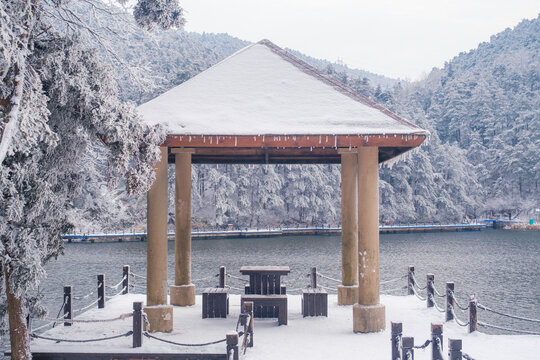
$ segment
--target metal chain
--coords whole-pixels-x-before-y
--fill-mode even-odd
[[[135,277],[138,278],[146,280],[146,277],[141,275],[136,274],[132,272],[130,272],[130,275]]]
[[[241,349],[243,349],[243,355],[245,355],[252,335],[248,332],[247,331],[244,335],[244,338],[242,344]]]
[[[294,288],[292,289],[286,289],[287,293],[291,292],[295,292],[304,290],[304,288]]]
[[[135,288],[146,289],[146,286],[144,286],[136,284],[130,283],[130,287]]]
[[[514,315],[503,313],[492,309],[484,305],[479,303],[477,306],[482,309],[487,311],[492,312],[499,315],[511,318],[521,320],[532,322],[536,322],[540,323],[540,320],[536,319],[522,317]]]
[[[288,279],[281,284],[287,287],[300,282],[301,283],[305,281],[305,278],[310,277],[310,274],[306,274],[308,275],[300,275],[302,276],[295,278],[297,279]],[[287,291],[293,291],[288,289],[287,289]]]
[[[439,355],[439,359],[444,359],[444,356],[442,352],[441,339],[438,337],[436,337],[435,340],[435,346],[437,350]]]
[[[45,317],[40,320],[50,321],[63,322],[70,319],[65,316],[69,316],[70,315],[69,311],[68,313],[64,314],[64,317],[51,318]]]
[[[143,332],[144,336],[166,343],[175,345],[180,346],[195,347],[202,346],[206,346],[221,343],[226,341],[226,338],[210,342],[204,343],[193,344],[181,343],[176,342],[160,338],[152,335],[147,332]]]
[[[225,275],[230,278],[237,279],[235,280],[240,280],[244,282],[246,282],[249,280],[242,278],[238,277],[228,273]]]
[[[456,297],[455,296],[453,291],[451,291],[451,295],[455,303],[458,307],[459,309],[463,311],[467,311],[469,308],[469,306],[465,307],[462,307],[459,303]]]
[[[317,287],[319,287],[325,290],[333,291],[337,291],[337,288],[333,288],[324,286],[319,284],[317,284]]]
[[[409,349],[408,348],[406,355],[406,360],[413,360],[413,358],[412,351]]]
[[[488,327],[496,329],[505,331],[521,333],[525,334],[536,335],[540,335],[540,332],[535,332],[524,330],[513,329],[509,328],[501,327],[494,325],[485,323],[478,321],[477,324],[484,327]]]
[[[146,328],[150,329],[150,322],[149,322],[147,314],[144,312],[143,311],[142,315],[144,322]]]
[[[432,294],[428,294],[428,296],[429,300],[433,303],[436,310],[443,313],[445,312],[445,310],[439,307],[436,302]]]
[[[460,326],[465,327],[469,325],[469,321],[468,321],[465,323],[460,321],[456,315],[453,307],[451,307],[451,311],[453,315],[455,322]]]
[[[436,295],[437,296],[443,298],[441,297],[446,297],[446,294],[441,294],[435,287],[434,281],[430,280],[430,284],[431,284],[434,291]]]
[[[316,272],[317,275],[325,279],[336,282],[340,284],[343,282],[340,280],[335,279],[322,274],[318,272]]]
[[[219,272],[218,274],[208,276],[203,278],[192,280],[190,281],[193,283],[207,280],[213,278],[217,277],[219,276]]]
[[[58,343],[62,342],[81,343],[92,342],[96,342],[115,339],[118,338],[130,336],[134,333],[131,330],[123,334],[107,337],[100,338],[84,339],[80,340],[55,338],[47,337],[35,334],[34,333],[30,334],[31,337],[36,338],[53,341],[55,341]]]
[[[235,331],[238,332],[238,329],[240,325],[243,313],[240,313],[239,317],[238,318],[236,326]]]
[[[126,314],[122,314],[115,318],[105,319],[71,319],[67,318],[51,319],[46,318],[46,320],[61,322],[72,323],[92,323],[111,322],[121,320],[128,318],[133,316],[133,313],[124,313]]]
[[[413,346],[413,348],[418,349],[425,349],[432,341],[429,339],[425,341],[424,344],[415,346]]]
[[[103,297],[100,297],[91,303],[79,309],[73,310],[74,313],[79,312],[81,312],[86,310],[90,308],[94,305],[98,303],[102,298]]]
[[[382,281],[378,284],[382,285],[390,283],[397,281],[402,280],[408,276],[406,275],[403,276],[398,278],[397,278],[389,280]]]
[[[57,318],[59,318],[60,314],[64,308],[67,303],[68,297],[65,297],[64,302],[61,307],[56,317]],[[54,328],[56,324],[57,321],[54,322],[52,327]]]
[[[88,295],[80,296],[73,296],[73,299],[76,300],[83,300],[89,297],[95,293],[95,291],[93,291],[87,294]]]
[[[59,321],[55,320],[52,320],[54,321],[51,321],[37,328],[32,329],[32,332],[35,332],[47,327],[51,325],[52,324],[54,324]]]
[[[412,289],[416,297],[422,301],[426,301],[426,298],[424,298],[419,295],[413,285]]]
[[[111,289],[116,289],[127,279],[127,275],[125,275],[120,282],[115,285],[112,286],[108,285],[106,286]]]
[[[242,292],[246,290],[244,289],[239,288],[228,286],[227,287],[233,290],[240,291]]]
[[[110,296],[106,296],[105,295],[106,299],[111,299],[123,293],[126,289],[126,287],[122,288],[119,292],[114,295]]]
[[[413,280],[413,284],[417,287],[418,287],[419,290],[425,290],[427,287],[427,285],[423,287],[420,286],[416,280],[414,273],[411,273],[412,278]]]

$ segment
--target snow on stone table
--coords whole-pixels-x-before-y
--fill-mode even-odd
[[[247,350],[247,358],[252,360],[297,359],[390,359],[390,321],[402,321],[404,336],[414,336],[416,346],[430,338],[430,323],[443,323],[444,315],[432,308],[428,309],[413,296],[381,296],[381,303],[386,304],[386,331],[369,334],[356,334],[352,332],[352,306],[337,306],[337,296],[329,295],[329,317],[303,318],[301,314],[301,295],[289,295],[289,317],[287,326],[278,326],[276,319],[255,319],[254,332],[254,347]],[[537,359],[540,352],[540,337],[529,335],[490,335],[478,332],[469,335],[466,329],[454,323],[444,323],[443,346],[446,355],[448,338],[462,339],[464,352],[477,359]],[[201,297],[199,294],[193,307],[174,307],[174,331],[170,333],[155,333],[160,338],[183,343],[203,343],[225,338],[225,334],[235,329],[240,309],[240,295],[230,295],[230,313],[228,319],[201,319]],[[104,352],[127,353],[225,353],[225,343],[201,347],[182,347],[143,337],[143,347],[135,349],[131,347],[132,336],[93,343],[60,343],[39,339],[33,340],[31,347],[33,352],[82,352],[95,353]],[[41,335],[59,338],[84,339],[110,336],[124,333],[132,329],[132,317],[108,323],[77,323],[70,327],[58,326]],[[94,309],[81,315],[78,319],[109,319],[132,311],[132,302],[145,300],[145,295],[129,294],[116,297],[107,302],[105,309]],[[431,348],[415,351],[415,360],[431,359]]]

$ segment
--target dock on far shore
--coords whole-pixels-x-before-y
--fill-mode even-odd
[[[192,238],[201,240],[210,239],[251,238],[304,235],[339,235],[341,232],[341,227],[299,227],[297,228],[255,229],[224,230],[202,231],[192,231]],[[459,224],[431,225],[406,225],[384,226],[379,227],[381,234],[392,233],[438,232],[473,231],[480,231],[492,227],[485,224]],[[68,242],[121,242],[146,241],[146,233],[142,232],[129,232],[125,233],[65,234],[61,237]],[[174,232],[168,234],[170,240],[174,239]]]

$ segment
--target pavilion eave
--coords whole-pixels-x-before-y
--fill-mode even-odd
[[[169,162],[174,162],[174,156],[175,148],[191,149],[193,163],[204,164],[338,164],[342,161],[338,150],[370,146],[379,147],[379,163],[388,160],[421,144],[427,135],[421,133],[417,134],[352,135],[211,135],[169,135],[163,145],[170,149]]]

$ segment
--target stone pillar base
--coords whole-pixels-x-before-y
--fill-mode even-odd
[[[149,324],[149,328],[145,323],[144,326],[145,330],[151,332],[171,332],[173,329],[173,307],[170,305],[157,305],[153,306],[146,306],[142,309],[146,313]]]
[[[357,303],[358,303],[358,285],[348,286],[343,285],[339,285],[337,288],[338,301],[338,305],[353,305]]]
[[[178,306],[188,306],[195,305],[195,284],[190,284],[188,285],[174,285],[170,286],[170,304]]]
[[[357,332],[364,333],[378,332],[385,329],[385,306],[381,304],[373,305],[365,305],[355,304],[353,307],[353,330],[356,334]]]

